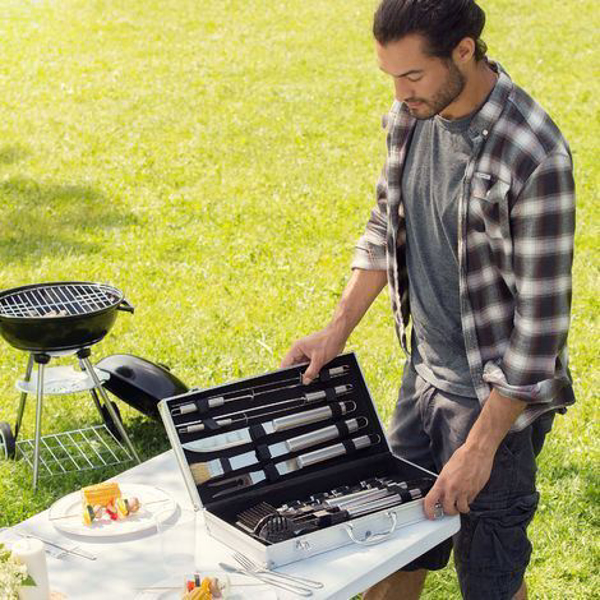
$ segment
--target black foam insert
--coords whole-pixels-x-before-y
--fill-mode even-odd
[[[301,385],[301,376],[307,365],[297,366],[203,390],[194,390],[166,401],[180,444],[251,426],[258,440],[224,450],[206,453],[184,452],[188,466],[216,459],[230,459],[236,455],[267,446],[350,419],[362,417],[369,424],[360,431],[344,436],[344,426],[339,437],[290,455],[268,459],[268,453],[262,452],[260,462],[249,467],[225,474],[225,478],[263,469],[268,479],[250,488],[242,488],[230,495],[215,499],[215,493],[225,488],[209,486],[206,482],[197,486],[199,495],[205,508],[225,521],[233,523],[238,513],[255,504],[265,501],[276,506],[345,485],[355,485],[362,480],[378,477],[396,475],[404,479],[423,478],[423,471],[392,456],[373,402],[354,353],[348,353],[337,357],[323,368],[327,371],[336,367],[346,367],[344,375],[336,377],[324,377],[307,386]],[[349,401],[356,403],[356,410],[346,415],[262,436],[260,425],[284,414],[294,414],[330,404],[334,386],[353,385],[350,393],[335,399],[335,403]],[[377,441],[371,446],[279,477],[273,466],[290,458],[367,434]],[[240,396],[238,400],[213,408],[206,415],[195,412],[182,415],[172,415],[178,407],[192,403],[205,406],[211,398],[221,397],[232,398]],[[240,422],[229,427],[214,427],[215,422],[238,410],[252,416],[251,410],[256,408],[273,413],[263,417]],[[300,404],[293,409],[290,400],[302,398],[303,394],[327,389],[328,398],[306,404]],[[207,418],[211,420],[204,432],[182,433],[181,428]]]

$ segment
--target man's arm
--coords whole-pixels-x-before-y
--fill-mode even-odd
[[[436,482],[424,500],[424,509],[428,518],[434,518],[434,506],[438,501],[443,507],[444,513],[450,515],[469,512],[469,506],[489,479],[496,451],[512,425],[528,403],[502,396],[497,390],[493,390],[473,426],[464,444],[458,448],[443,468]]]
[[[434,504],[439,501],[448,515],[468,511],[470,504],[488,481],[497,449],[510,428],[529,403],[550,401],[556,391],[555,368],[568,334],[571,293],[571,275],[575,218],[575,198],[571,158],[564,149],[549,155],[530,176],[511,212],[511,228],[514,251],[514,273],[517,291],[515,306],[514,328],[501,364],[490,362],[485,365],[483,377],[494,388],[465,442],[454,454],[442,470],[435,485],[426,497],[424,506],[427,516],[432,518]]]
[[[303,362],[311,361],[303,377],[303,381],[306,385],[316,377],[323,366],[343,351],[347,340],[352,332],[386,284],[387,280],[386,271],[374,270],[354,269],[351,277],[344,291],[330,323],[322,330],[296,341],[281,363],[282,368]]]

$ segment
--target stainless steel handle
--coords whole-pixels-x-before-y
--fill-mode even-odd
[[[299,468],[304,468],[330,459],[345,454],[346,450],[343,444],[337,444],[323,449],[317,450],[301,456],[296,459]]]
[[[324,420],[332,416],[332,409],[328,406],[277,418],[273,420],[273,425],[274,431],[284,431],[299,426]]]
[[[191,403],[183,404],[179,406],[179,412],[174,414],[184,415],[196,412],[197,408],[196,404],[193,402]],[[217,397],[213,397],[208,399],[208,407],[211,408],[219,407],[225,404],[225,398],[221,396]]]
[[[340,386],[336,386],[334,389],[336,396],[341,396],[351,392],[354,386],[350,385],[342,385]]]
[[[310,403],[325,399],[327,398],[327,394],[325,390],[313,392],[306,392],[305,397],[306,401]],[[336,397],[338,397],[348,393],[352,391],[352,385],[340,385],[342,386],[337,386],[333,389]]]
[[[349,371],[349,367],[346,365],[340,367],[336,367],[329,369],[329,373],[330,377],[334,377],[342,375]]]
[[[218,397],[213,397],[208,399],[208,407],[210,408],[214,408],[222,406],[225,404],[225,399],[222,395]],[[237,401],[240,398],[236,398]]]
[[[392,524],[390,529],[384,533],[373,535],[368,531],[362,540],[357,539],[354,532],[354,527],[352,523],[345,524],[345,528],[350,539],[356,544],[365,546],[374,545],[382,542],[391,537],[395,531],[397,526],[397,516],[395,512],[388,512],[387,515]]]
[[[198,423],[193,425],[190,425],[181,429],[180,433],[190,433],[201,432],[205,430],[205,425],[202,423]],[[219,427],[225,427],[233,424],[234,423],[233,419],[221,419],[216,421]]]
[[[314,392],[308,392],[304,395],[307,402],[312,403],[310,402],[315,402],[326,398],[326,392],[324,391],[318,391]]]
[[[337,425],[333,425],[328,427],[304,434],[287,440],[286,444],[289,452],[295,452],[318,444],[322,442],[328,441],[339,437],[339,430]],[[356,419],[352,419],[345,422],[350,432],[354,432],[358,427],[358,422]]]
[[[341,509],[346,509],[388,496],[390,496],[390,492],[386,489],[379,489],[375,489],[365,490],[361,492],[337,499],[338,498],[333,498],[326,500],[325,504],[334,507],[338,507]]]
[[[296,458],[297,463],[299,468],[304,468],[330,459],[335,457],[344,455],[346,452],[346,448],[342,443],[331,446],[302,455]],[[351,440],[357,450],[365,448],[372,444],[370,437],[368,436],[362,436]]]
[[[354,444],[355,448],[358,450],[366,448],[379,442],[379,440],[374,442],[368,434],[351,440]]]
[[[370,503],[366,503],[358,506],[347,508],[352,518],[384,509],[398,506],[402,504],[402,500],[399,496],[396,495],[376,500]]]

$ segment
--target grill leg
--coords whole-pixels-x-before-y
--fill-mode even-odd
[[[42,409],[43,399],[44,379],[45,367],[51,358],[48,355],[40,354],[35,356],[35,361],[38,365],[37,394],[36,419],[35,432],[35,440],[33,464],[33,489],[36,490],[37,486],[39,459],[39,455],[42,421]]]
[[[102,386],[88,357],[81,358],[87,372],[93,381],[96,389],[100,395],[114,423],[122,437],[123,440],[139,464],[142,463],[122,423],[112,405],[107,395],[105,390]]]
[[[102,411],[102,407],[95,388],[89,390],[97,410],[102,420],[104,420],[104,415]],[[84,365],[83,360],[79,357],[79,365],[82,371],[87,372],[86,366]]]
[[[27,392],[22,392],[21,395],[20,400],[14,432],[14,437],[16,442],[22,422],[27,396]],[[24,381],[29,382],[31,378],[33,367],[34,362],[34,358],[33,354],[30,354],[26,370]]]

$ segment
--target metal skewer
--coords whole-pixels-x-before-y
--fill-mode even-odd
[[[207,398],[205,400],[209,409],[222,406],[227,403],[242,400],[254,399],[258,396],[274,392],[303,386],[301,373],[298,375],[289,379],[242,389]],[[198,411],[198,405],[194,402],[188,402],[172,409],[171,414],[174,416],[186,415]],[[349,367],[345,364],[344,366],[331,368],[324,372],[328,374],[328,378],[333,378],[342,376],[349,371]],[[238,394],[230,398],[230,394]],[[242,393],[248,391],[248,393]]]
[[[328,399],[327,390],[313,392],[308,392],[298,397],[290,399],[240,411],[236,411],[219,416],[214,422],[219,427],[224,427],[232,425],[238,422],[245,422],[250,418],[248,414],[260,413],[252,416],[264,416],[271,413],[262,413],[264,409],[271,408],[276,406],[280,408],[285,405],[293,405],[288,408],[295,408],[318,401]],[[177,429],[179,434],[187,434],[201,432],[206,429],[205,419],[189,423]],[[352,392],[353,386],[349,384],[347,385],[338,386],[333,389],[336,398]]]

